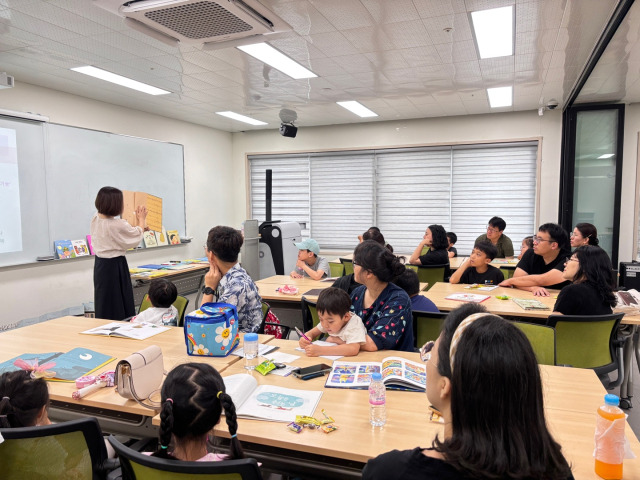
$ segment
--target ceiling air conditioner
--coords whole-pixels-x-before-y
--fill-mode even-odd
[[[123,17],[128,26],[166,43],[204,44],[207,48],[220,48],[245,44],[262,42],[276,38],[279,33],[290,31],[291,27],[257,0],[94,0],[94,5]]]

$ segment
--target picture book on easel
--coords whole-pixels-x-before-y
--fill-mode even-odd
[[[58,259],[63,259],[76,258],[76,254],[71,241],[69,240],[58,240],[54,242],[54,248]]]

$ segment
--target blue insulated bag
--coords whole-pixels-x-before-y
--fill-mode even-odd
[[[187,315],[184,324],[184,333],[188,355],[197,356],[226,357],[236,348],[239,342],[237,306],[225,303],[205,303],[197,310]]]

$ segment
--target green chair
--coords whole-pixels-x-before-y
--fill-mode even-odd
[[[582,368],[594,369],[596,373],[609,389],[615,387],[621,383],[624,375],[622,356],[623,340],[618,338],[618,328],[624,313],[593,316],[553,315],[548,317],[547,324],[555,329],[556,335],[556,364]],[[608,382],[608,373],[617,370],[618,376],[615,382]]]
[[[412,311],[414,336],[415,342],[415,347],[419,348],[426,343],[431,340],[435,341],[440,334],[443,323],[448,313],[446,312],[430,312]]]
[[[178,326],[183,326],[186,309],[190,301],[185,297],[178,295],[176,300],[173,302],[173,306],[177,309],[178,315]],[[149,299],[149,295],[145,294],[140,306],[138,314],[151,307],[152,307],[151,301]]]
[[[514,325],[522,331],[528,339],[534,351],[538,363],[545,365],[556,365],[556,339],[555,330],[551,327],[544,325],[515,321]]]
[[[109,440],[119,457],[122,470],[122,480],[262,480],[262,476],[256,460],[251,458],[210,462],[186,461],[180,461],[155,457],[138,452],[127,447],[117,440],[114,436],[110,436]]]
[[[302,315],[303,327],[303,331],[306,332],[310,330],[316,326],[319,322],[319,318],[318,313],[316,307],[316,303],[308,300],[303,296],[301,300]]]
[[[331,277],[340,277],[345,275],[345,268],[343,264],[339,263],[329,262],[330,272]]]
[[[513,268],[500,268],[500,269],[503,274],[505,280],[512,278],[515,271],[515,269]]]
[[[267,321],[270,310],[270,305],[262,300],[262,321],[257,334],[265,334],[265,327],[272,326],[280,329],[282,338],[288,339],[291,327],[284,325],[280,323],[270,322]]]
[[[107,457],[107,452],[100,427],[95,417],[86,417],[81,419],[50,425],[19,428],[10,428],[0,429],[0,436],[5,439],[0,445],[0,463],[2,472],[0,477],[5,480],[21,480],[25,479],[54,480],[66,478],[93,480],[104,479],[109,471],[118,467],[118,461]]]
[[[339,259],[344,268],[344,275],[349,275],[354,273],[353,261],[351,259],[341,258]]]
[[[428,251],[429,253],[430,247],[426,245],[425,245],[424,245],[420,253],[420,256],[425,255]]]
[[[417,265],[417,270],[419,281],[422,283],[428,283],[427,290],[429,290],[436,282],[445,282],[445,276],[447,276],[449,272],[449,264],[433,265]]]

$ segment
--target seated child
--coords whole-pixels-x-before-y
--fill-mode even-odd
[[[448,257],[451,258],[457,257],[457,250],[454,246],[454,245],[457,241],[457,235],[453,232],[447,232],[446,234],[448,241]]]
[[[169,372],[163,384],[161,392],[161,402],[159,440],[159,449],[151,455],[159,457],[185,461],[212,461],[240,459],[244,457],[243,449],[237,437],[237,425],[236,409],[231,397],[225,391],[225,385],[219,372],[209,364],[201,363],[186,363],[177,366]],[[208,452],[208,435],[219,422],[224,408],[225,418],[231,438],[229,456]]]
[[[523,256],[526,251],[533,248],[533,236],[528,236],[523,239],[521,245],[521,250],[519,256],[518,254],[518,259],[522,259]]]
[[[491,243],[485,241],[483,242],[477,242],[474,247],[470,257],[454,272],[450,279],[450,283],[454,284],[459,283],[470,284],[493,285],[497,285],[504,280],[504,276],[500,269],[489,264],[497,254],[497,247]]]
[[[353,356],[358,354],[360,348],[366,341],[367,331],[360,317],[351,312],[351,299],[345,291],[337,288],[330,287],[323,290],[318,297],[316,307],[320,321],[317,326],[305,333],[305,336],[312,340],[326,332],[329,336],[326,341],[336,343],[336,346],[321,346],[313,344],[304,338],[300,338],[299,343],[308,356],[331,355]]]
[[[329,264],[326,258],[319,256],[320,250],[318,243],[314,240],[309,238],[301,242],[294,243],[299,250],[296,266],[290,274],[291,278],[299,278],[308,277],[314,280],[320,280],[325,276],[330,277],[330,269]]]
[[[435,304],[429,299],[423,295],[419,295],[420,285],[418,274],[408,267],[404,272],[393,280],[392,282],[407,292],[406,293],[410,296],[412,311],[429,312],[439,312],[439,311]]]
[[[150,323],[161,326],[177,326],[178,314],[177,310],[172,304],[177,300],[177,287],[170,281],[163,278],[158,278],[151,281],[148,294],[152,306],[131,319],[132,322],[142,323],[143,322]]]

